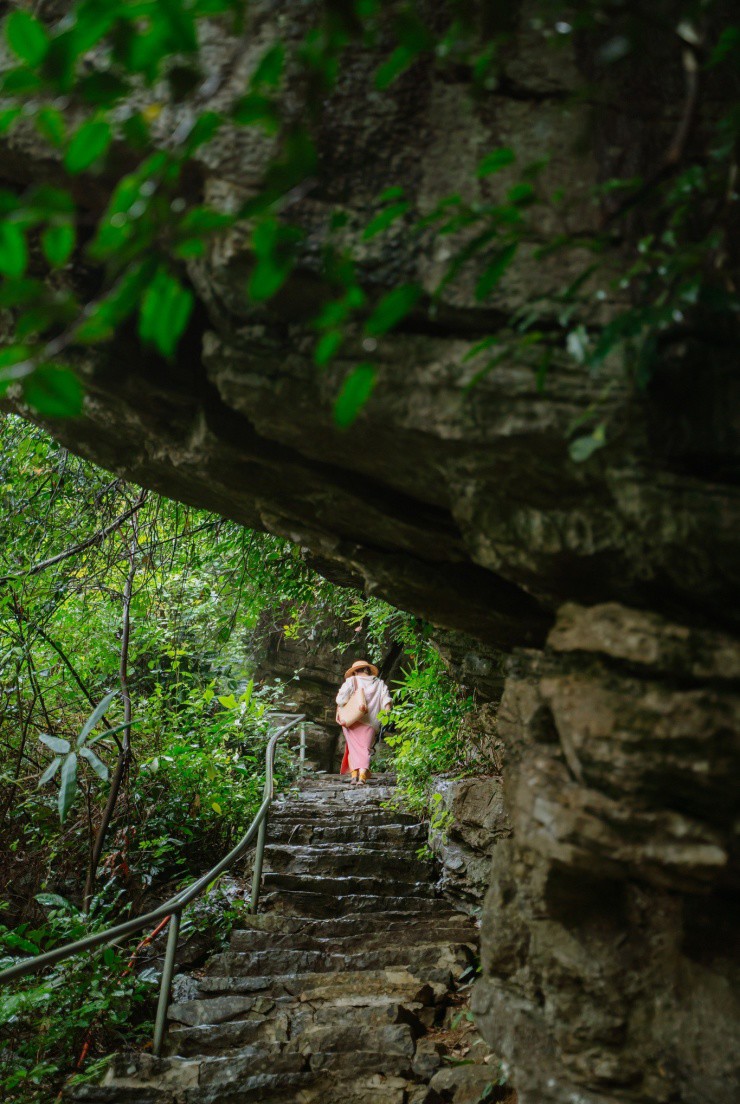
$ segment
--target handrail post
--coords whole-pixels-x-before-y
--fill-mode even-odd
[[[300,765],[299,770],[301,778],[304,775],[306,754],[306,729],[305,722],[301,722],[300,727]]]
[[[167,1007],[168,1007],[180,926],[181,912],[173,912],[170,919],[167,944],[162,972],[159,997],[156,1015],[153,1045],[153,1055],[160,1058],[164,1036]]]
[[[258,909],[263,863],[266,836],[267,820],[267,815],[266,813],[260,824],[256,846],[253,872],[252,887],[250,903],[250,913],[256,914]]]

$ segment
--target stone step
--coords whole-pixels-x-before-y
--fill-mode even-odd
[[[251,952],[287,948],[296,950],[350,953],[354,950],[372,950],[392,944],[401,947],[412,947],[420,943],[446,942],[473,945],[478,941],[477,931],[473,925],[465,925],[444,919],[437,921],[431,918],[426,922],[419,921],[393,930],[385,928],[338,936],[303,933],[279,934],[256,930],[236,930],[231,934],[230,951]],[[370,918],[371,914],[364,914],[364,918]]]
[[[345,846],[327,845],[276,844],[270,843],[265,850],[265,870],[274,873],[306,874],[335,876],[370,875],[381,870],[384,876],[392,876],[401,881],[423,881],[432,882],[436,880],[434,865],[417,857],[413,843],[407,852],[399,848],[378,848],[363,846],[349,848]]]
[[[268,823],[261,913],[241,919],[228,950],[211,957],[203,974],[183,980],[179,992],[189,997],[169,1007],[168,1059],[141,1054],[116,1058],[102,1086],[80,1086],[63,1097],[78,1104],[412,1104],[473,1103],[465,1093],[484,1089],[478,1072],[445,1082],[440,1047],[430,1029],[442,1023],[451,990],[471,964],[478,934],[475,923],[435,895],[435,867],[416,853],[426,840],[427,826],[393,807],[393,777],[375,776],[368,787],[352,787],[334,777],[308,776],[273,807]]]
[[[421,978],[405,967],[399,966],[358,972],[344,971],[339,974],[314,973],[297,975],[243,976],[208,975],[197,980],[199,998],[214,995],[248,995],[269,998],[279,1003],[281,998],[297,998],[312,1001],[333,1001],[350,998],[357,1001],[377,996],[424,1005],[434,1005],[444,997],[451,982],[451,970],[426,970]]]
[[[287,915],[309,918],[339,917],[352,913],[365,912],[381,914],[390,911],[407,912],[411,917],[424,914],[425,907],[432,899],[428,897],[407,895],[396,897],[378,896],[366,894],[332,898],[321,893],[299,892],[280,889],[263,895],[262,902],[265,908],[278,910]]]
[[[347,823],[333,819],[320,822],[284,819],[277,821],[270,820],[268,824],[267,837],[270,843],[307,844],[354,844],[363,843],[384,847],[420,847],[426,842],[428,827],[417,822],[403,823],[395,819],[391,822],[379,824]]]
[[[349,954],[317,950],[298,950],[292,949],[270,950],[244,953],[229,951],[213,956],[206,967],[206,976],[266,976],[273,971],[279,975],[291,973],[329,973],[346,969],[355,971],[384,969],[389,966],[405,966],[417,974],[428,967],[432,969],[453,968],[456,964],[462,967],[470,961],[470,954],[465,952],[465,944],[456,946],[445,942],[401,947],[390,943],[377,949],[365,949]]]
[[[353,809],[342,806],[330,807],[308,804],[302,806],[290,803],[284,806],[274,805],[268,817],[268,827],[274,823],[313,824],[319,826],[328,826],[336,823],[339,818],[347,825],[358,823],[364,825],[393,825],[400,824],[417,825],[421,823],[414,816],[390,809],[385,809],[372,805],[365,807],[358,804]]]
[[[173,1057],[157,1059],[147,1054],[118,1055],[110,1065],[101,1086],[82,1086],[68,1093],[66,1099],[86,1104],[248,1104],[277,1100],[276,1093],[298,1092],[303,1084],[315,1080],[305,1056],[295,1052],[272,1052],[246,1047],[237,1054],[226,1057],[204,1057],[196,1060]]]
[[[311,893],[329,898],[333,902],[349,896],[385,896],[394,897],[408,894],[413,898],[435,898],[435,886],[425,881],[415,882],[402,879],[391,879],[381,876],[339,876],[335,877],[323,876],[317,878],[310,874],[298,874],[274,872],[267,871],[263,876],[263,885],[266,893],[275,890],[288,891],[294,893]]]
[[[310,1009],[305,1008],[303,1013],[292,1026],[286,1013],[281,1012],[275,1025],[267,1018],[193,1027],[174,1028],[169,1034],[168,1047],[180,1056],[208,1056],[216,1054],[224,1057],[228,1051],[242,1051],[248,1046],[253,1054],[259,1055],[259,1068],[269,1068],[269,1059],[294,1053],[310,1060],[311,1068],[324,1068],[329,1065],[351,1068],[351,1056],[357,1052],[359,1042],[372,1043],[372,1052],[406,1059],[405,1066],[415,1053],[415,1042],[422,1025],[405,1022],[396,1023],[362,1020],[345,1016],[336,1018],[333,1022],[312,1022]],[[350,1062],[340,1061],[339,1056],[350,1057]]]
[[[388,932],[395,938],[397,934],[416,930],[416,925],[428,923],[458,925],[467,931],[476,932],[475,922],[468,916],[457,911],[442,897],[425,903],[422,917],[412,918],[404,911],[395,912],[389,911],[382,915],[360,913],[328,918],[307,918],[287,915],[276,912],[263,912],[240,917],[240,932],[262,932],[277,936],[285,935],[289,936],[298,935],[323,939],[334,937],[339,938],[367,933]]]

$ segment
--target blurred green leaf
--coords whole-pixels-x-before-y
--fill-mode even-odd
[[[276,133],[280,127],[281,119],[278,106],[270,99],[258,93],[251,93],[239,99],[233,108],[231,114],[234,121],[241,125],[259,125],[269,133]]]
[[[192,293],[164,268],[160,268],[145,292],[140,310],[139,333],[142,339],[153,344],[166,358],[172,356],[179,340],[185,329],[194,305],[194,298]]]
[[[82,411],[84,392],[79,379],[69,368],[52,364],[44,364],[36,368],[23,382],[23,398],[38,414],[55,417],[71,417],[79,415]]]
[[[501,147],[492,151],[483,158],[479,163],[476,170],[476,174],[480,179],[499,171],[513,163],[516,159],[513,150],[507,147]]]
[[[283,69],[285,50],[282,43],[276,43],[263,54],[250,79],[251,88],[257,88],[261,85],[266,85],[271,88],[279,85]]]
[[[297,228],[283,225],[272,215],[262,219],[255,227],[252,237],[252,245],[256,258],[256,263],[248,282],[248,295],[253,302],[262,302],[274,296],[286,281],[294,265],[297,244],[302,239],[302,233]]]
[[[64,144],[66,136],[66,128],[63,115],[58,109],[51,107],[44,107],[36,117],[36,125],[40,134],[55,146],[60,147]]]
[[[404,200],[399,202],[391,204],[374,216],[363,232],[363,239],[368,240],[387,228],[394,222],[403,216],[409,209],[410,204]]]
[[[20,228],[16,223],[5,220],[0,222],[0,273],[11,278],[16,278],[24,275],[28,262],[28,250],[25,236]]]
[[[74,248],[75,240],[75,231],[72,225],[68,223],[53,225],[46,228],[42,235],[42,249],[49,263],[54,267],[62,267],[69,258]]]
[[[381,91],[387,89],[414,61],[420,52],[404,45],[398,45],[388,58],[376,69],[375,80],[376,88]]]
[[[43,59],[48,49],[49,41],[45,30],[39,21],[26,11],[16,10],[10,14],[5,24],[5,32],[8,43],[15,54],[30,65],[35,66]]]
[[[420,298],[422,290],[418,284],[410,283],[398,287],[387,293],[380,301],[366,323],[365,328],[368,335],[375,336],[380,336],[398,324],[413,308]]]
[[[72,137],[64,158],[65,169],[72,174],[80,173],[101,159],[107,151],[111,141],[111,129],[109,123],[102,121],[89,121],[81,126]]]
[[[483,300],[497,285],[516,254],[519,242],[512,242],[498,251],[493,260],[489,263],[477,282],[475,292],[476,299]]]
[[[7,133],[21,114],[21,107],[8,107],[0,110],[0,135]]]
[[[334,419],[339,428],[347,428],[352,424],[368,400],[374,388],[376,380],[376,369],[372,364],[362,363],[356,367],[344,381],[334,406]]]
[[[583,462],[590,458],[595,452],[606,444],[606,439],[605,426],[601,423],[591,434],[583,435],[576,438],[569,444],[569,453],[572,460],[577,463]]]
[[[326,364],[335,356],[342,344],[344,337],[343,333],[339,330],[330,330],[323,334],[317,343],[314,352],[314,360],[317,365],[322,366]]]

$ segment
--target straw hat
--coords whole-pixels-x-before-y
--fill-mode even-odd
[[[379,674],[379,669],[373,664],[364,660],[359,660],[354,662],[351,666],[345,673],[345,679],[351,678],[356,672],[358,668],[369,668],[372,673],[376,678]]]

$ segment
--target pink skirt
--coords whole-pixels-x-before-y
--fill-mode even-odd
[[[370,769],[370,753],[375,741],[375,732],[372,725],[360,724],[349,727],[341,726],[346,739],[346,749],[340,773],[345,774],[349,770],[357,770]]]

